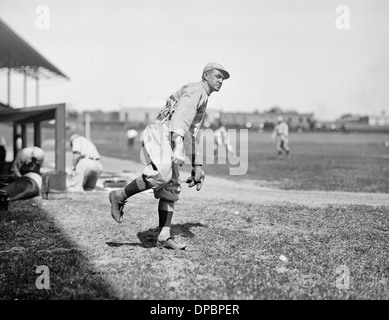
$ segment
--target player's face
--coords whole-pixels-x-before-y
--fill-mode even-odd
[[[211,92],[215,91],[218,92],[222,86],[224,78],[224,75],[218,70],[214,69],[209,71],[205,74],[205,78],[211,90]]]

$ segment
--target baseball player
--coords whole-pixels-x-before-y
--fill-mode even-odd
[[[218,149],[221,148],[227,148],[227,150],[231,155],[234,151],[234,150],[230,142],[229,136],[226,127],[222,123],[219,128],[214,131],[214,153],[217,153]]]
[[[202,74],[202,81],[185,85],[169,97],[166,104],[157,117],[148,124],[142,134],[142,148],[147,164],[141,175],[124,187],[110,192],[109,197],[111,204],[111,214],[117,223],[123,223],[123,208],[128,198],[138,193],[153,188],[155,198],[159,200],[158,208],[159,224],[159,232],[156,247],[176,250],[185,249],[186,245],[177,243],[171,236],[170,231],[175,202],[179,199],[181,188],[178,168],[185,162],[185,149],[184,142],[192,146],[190,157],[192,167],[191,176],[186,181],[189,187],[196,186],[196,191],[200,190],[204,182],[205,174],[202,168],[202,161],[199,150],[200,146],[201,128],[205,118],[208,98],[213,91],[219,92],[224,80],[230,78],[229,74],[222,65],[213,62],[206,65]]]
[[[133,149],[134,145],[135,139],[138,135],[138,133],[135,129],[131,129],[129,127],[126,133],[127,137],[127,145],[128,151],[131,151]]]
[[[289,158],[290,156],[290,150],[288,141],[289,127],[287,123],[283,121],[283,117],[282,116],[278,116],[277,121],[277,123],[274,128],[272,135],[272,139],[276,141],[276,147],[278,154],[278,158],[282,158],[284,152]]]
[[[41,169],[44,159],[44,151],[40,148],[35,146],[33,147],[27,147],[19,150],[13,162],[10,170],[17,178],[16,180],[0,189],[4,191],[9,195],[9,200],[12,201],[27,199],[32,198],[40,194],[42,184]]]
[[[40,168],[43,163],[44,159],[44,151],[40,148],[35,146],[33,147],[27,147],[22,149],[18,151],[14,160],[11,166],[11,173],[15,174],[19,179],[24,175],[29,172],[33,172],[39,174],[40,174]]]
[[[71,146],[73,155],[72,160],[72,172],[67,183],[68,192],[75,192],[90,191],[94,190],[98,179],[102,173],[103,167],[100,161],[100,155],[95,145],[87,138],[78,134],[73,134],[70,138],[70,146]]]

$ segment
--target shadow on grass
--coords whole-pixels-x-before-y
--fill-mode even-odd
[[[26,299],[30,300],[41,299],[67,300],[74,299],[115,299],[112,288],[92,266],[89,262],[87,257],[77,245],[63,233],[46,211],[39,206],[33,199],[11,202],[9,212],[0,212],[0,299],[8,300],[15,299]],[[46,266],[49,272],[48,277],[42,282],[42,275],[39,271],[39,266]],[[37,289],[37,282],[41,284],[47,284],[49,289]]]
[[[124,246],[135,247],[143,247],[145,246],[141,243],[137,243],[121,242],[106,242],[106,244],[110,247],[120,247]]]
[[[194,233],[190,231],[190,228],[195,227],[208,227],[200,223],[185,223],[183,224],[173,224],[171,227],[171,233],[172,237],[177,236],[181,236],[187,238],[191,238],[196,237]],[[157,226],[156,228],[149,229],[145,231],[139,232],[137,235],[141,243],[140,245],[145,248],[151,248],[156,247],[156,244],[159,230]]]

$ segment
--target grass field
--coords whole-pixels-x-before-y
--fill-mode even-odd
[[[389,140],[389,133],[355,133],[341,134],[337,132],[305,132],[299,134],[293,131],[290,135],[291,159],[277,160],[277,156],[274,143],[270,140],[270,132],[259,133],[255,131],[250,131],[247,140],[242,139],[242,151],[238,142],[236,149],[238,157],[247,162],[247,172],[243,175],[229,175],[230,169],[239,165],[232,165],[228,159],[222,158],[226,164],[204,164],[205,173],[231,179],[244,180],[249,179],[258,181],[263,184],[283,189],[308,190],[341,191],[385,193],[389,193],[389,147],[385,147],[385,142]],[[136,143],[131,153],[127,151],[125,131],[117,129],[104,129],[94,130],[92,125],[91,136],[101,154],[122,159],[129,159],[140,162],[140,141]],[[43,140],[53,140],[53,132],[45,128],[42,133]],[[7,141],[11,141],[11,128],[3,127],[2,134],[6,136]],[[32,141],[32,134],[27,137]]]
[[[389,135],[385,133],[360,133],[340,134],[336,132],[320,133],[305,132],[301,134],[294,133],[290,134],[290,145],[292,153],[291,159],[277,160],[277,156],[274,143],[270,140],[270,132],[265,132],[260,134],[255,131],[250,131],[247,141],[242,142],[242,153],[247,154],[248,168],[246,175],[229,175],[229,167],[234,167],[228,160],[223,164],[206,164],[204,168],[207,174],[215,175],[233,179],[251,179],[260,181],[265,185],[270,185],[284,189],[337,191],[370,192],[389,193],[389,148],[385,146],[385,141],[389,141]],[[116,132],[109,132],[93,131],[92,135],[101,153],[109,156],[140,161],[140,143],[138,142],[132,153],[127,152],[126,141],[124,135]],[[238,157],[244,158],[239,153],[241,145],[238,145]]]
[[[189,244],[188,250],[176,252],[156,249],[156,204],[152,199],[152,194],[142,194],[134,197],[126,208],[125,222],[118,226],[110,216],[107,195],[99,192],[87,195],[73,194],[71,200],[16,202],[10,214],[0,216],[0,275],[1,279],[0,298],[5,299],[186,299],[192,300],[213,299],[249,299],[389,299],[388,237],[389,223],[386,207],[352,206],[330,206],[318,208],[296,205],[252,205],[244,202],[210,201],[193,205],[193,199],[187,198],[179,202],[173,225],[173,235],[180,241]],[[38,290],[34,284],[38,276],[35,272],[38,265],[46,265],[50,270],[50,290]],[[286,257],[285,261],[280,260],[281,255]]]
[[[308,200],[312,195],[307,192],[305,204],[288,203],[286,198],[274,203],[250,202],[241,191],[248,181],[255,180],[252,189],[259,193],[258,185],[271,186],[283,189],[339,191],[362,191],[371,193],[389,193],[388,178],[388,149],[383,146],[388,137],[384,134],[293,133],[290,138],[293,158],[277,160],[273,143],[269,139],[269,133],[251,132],[247,141],[248,159],[248,174],[240,176],[228,176],[228,166],[206,164],[205,169],[208,174],[230,179],[212,187],[214,195],[205,194],[208,185],[199,193],[185,187],[174,216],[172,232],[179,242],[186,242],[189,249],[177,252],[155,248],[157,232],[157,203],[150,192],[134,196],[125,208],[125,222],[119,226],[111,218],[107,191],[68,195],[68,199],[58,200],[35,199],[10,203],[10,213],[0,213],[0,299],[103,299],[192,300],[215,299],[219,300],[296,299],[356,299],[389,300],[389,207],[384,205],[338,204],[315,204]],[[139,160],[139,143],[132,154],[128,154],[125,137],[114,131],[93,132],[92,137],[102,154],[118,158]],[[36,288],[37,266],[47,266],[50,271],[50,290],[40,290]],[[206,184],[211,184],[213,180],[209,177]],[[45,132],[44,139],[51,137]],[[117,168],[121,171],[131,168]]]

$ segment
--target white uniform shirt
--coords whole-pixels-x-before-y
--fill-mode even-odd
[[[132,139],[136,137],[137,135],[138,137],[138,132],[136,130],[132,129],[131,129],[127,131],[127,137],[128,139]]]
[[[72,144],[72,153],[76,152],[80,153],[82,157],[90,158],[95,159],[99,159],[100,155],[96,147],[91,141],[86,138],[82,136],[78,136],[73,139]]]
[[[289,130],[288,124],[284,122],[280,122],[282,123],[277,124],[274,129],[275,135],[278,138],[288,138],[288,134]]]

